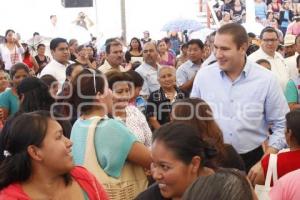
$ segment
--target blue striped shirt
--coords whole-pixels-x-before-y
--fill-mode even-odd
[[[249,152],[259,146],[269,137],[269,145],[277,149],[285,148],[286,144],[284,133],[285,129],[285,115],[289,110],[289,108],[277,79],[271,72],[251,61],[247,60],[244,68],[239,77],[234,82],[229,78],[224,71],[220,69],[217,62],[205,68],[199,70],[196,76],[192,90],[191,97],[199,97],[206,101],[213,110],[214,116],[223,133],[225,143],[232,144],[240,154]],[[268,125],[272,125],[273,134],[268,136]]]

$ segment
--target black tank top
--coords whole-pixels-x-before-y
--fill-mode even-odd
[[[47,64],[49,63],[50,59],[47,55],[46,57],[45,55],[44,60],[40,60],[39,56],[37,55],[36,54],[35,59],[37,62],[39,66],[39,67],[43,67]]]

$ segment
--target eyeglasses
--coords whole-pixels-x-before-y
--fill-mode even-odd
[[[277,37],[275,40],[275,38],[273,39],[263,39],[261,40],[267,43],[269,42],[273,43],[278,41]]]

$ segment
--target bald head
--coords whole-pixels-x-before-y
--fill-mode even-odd
[[[144,45],[143,54],[144,61],[148,64],[152,66],[156,66],[156,64],[158,60],[158,52],[156,48],[156,46],[153,42],[149,42]]]

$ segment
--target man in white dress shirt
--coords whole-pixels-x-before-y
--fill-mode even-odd
[[[285,62],[286,62],[288,68],[289,78],[292,79],[298,78],[299,74],[298,72],[296,60],[300,52],[300,35],[296,36],[292,35],[289,36],[291,36],[290,40],[292,39],[293,36],[294,40],[293,44],[295,52],[292,56],[285,58]]]
[[[158,63],[158,59],[159,55],[156,46],[153,42],[149,42],[144,45],[143,51],[143,55],[144,61],[135,71],[139,73],[144,80],[143,87],[142,85],[142,89],[139,94],[147,98],[150,94],[150,93],[155,91],[159,89],[160,85],[158,81],[158,68],[159,70],[160,66]]]
[[[45,66],[41,72],[40,77],[47,74],[51,75],[56,78],[59,83],[59,91],[61,91],[62,84],[63,84],[66,79],[66,69],[69,64],[70,53],[67,40],[63,38],[54,38],[50,43],[50,48],[53,59]]]
[[[289,79],[288,70],[285,62],[283,57],[277,52],[276,51],[279,44],[279,38],[278,33],[274,28],[270,27],[267,27],[262,30],[260,37],[262,42],[261,43],[261,47],[256,51],[249,56],[248,55],[249,60],[251,60],[255,62],[260,59],[265,59],[269,61],[271,65],[271,70],[275,75],[279,81],[281,87],[284,92],[287,83]]]

